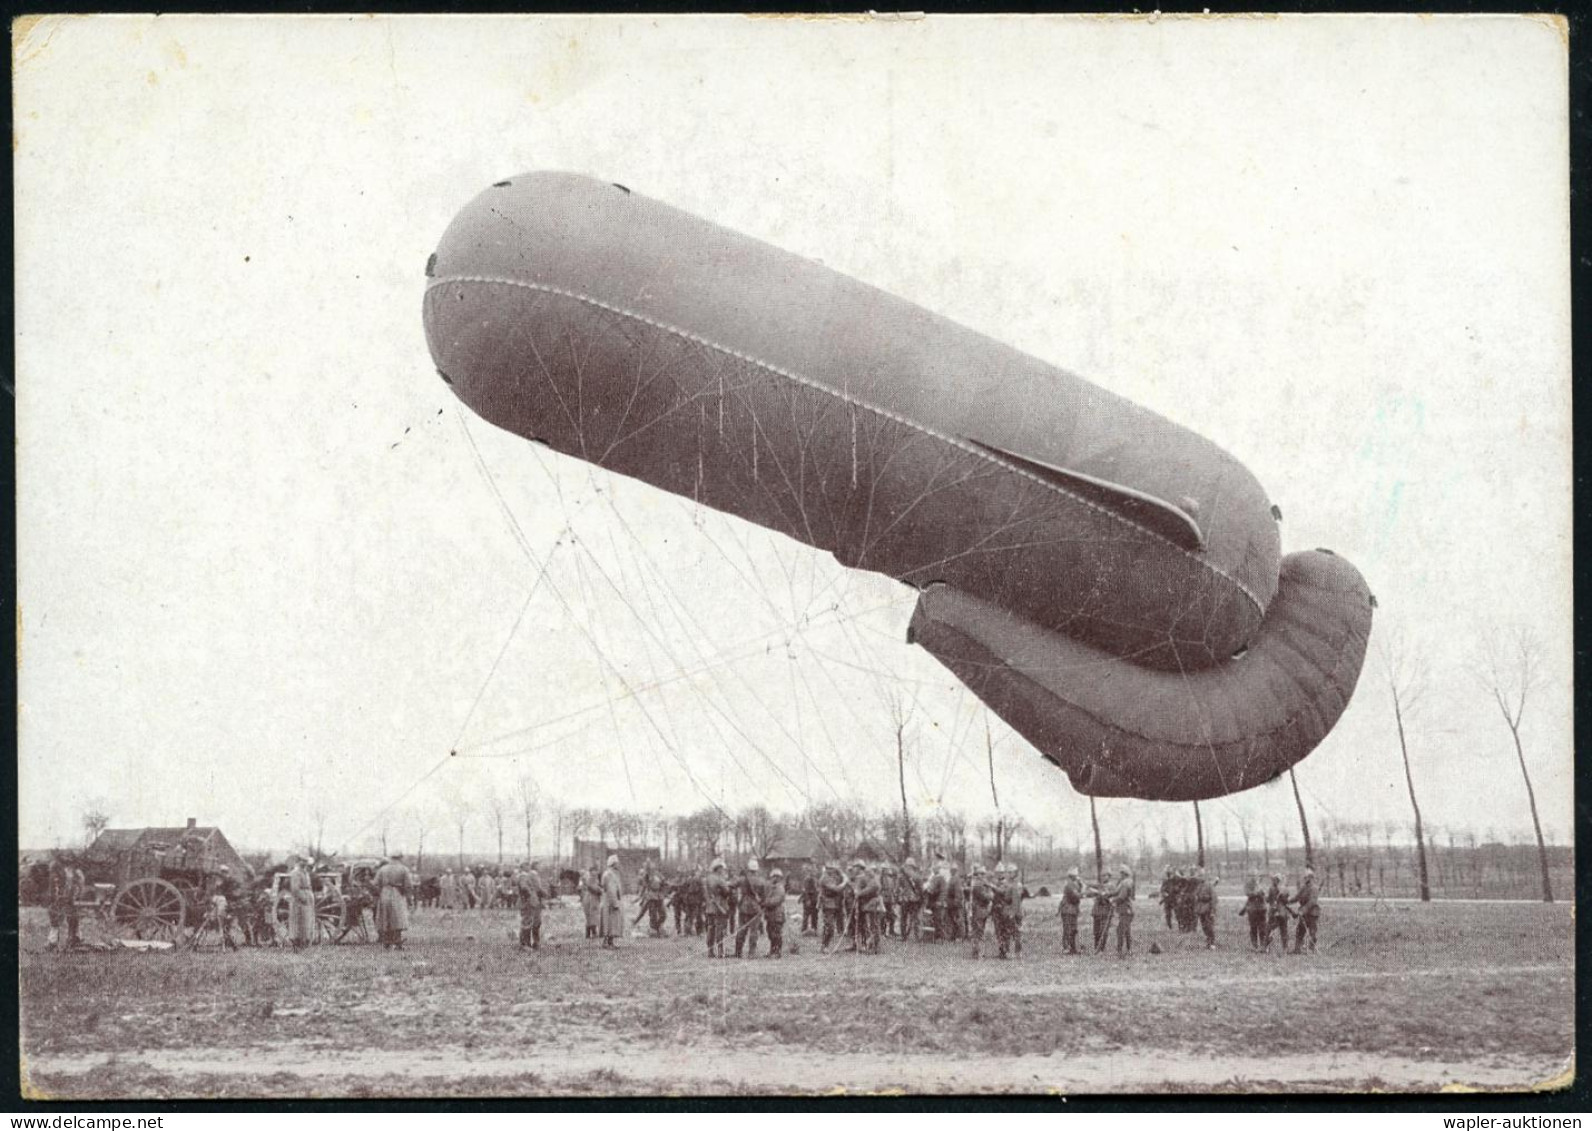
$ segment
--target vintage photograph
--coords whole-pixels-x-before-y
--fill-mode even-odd
[[[13,23],[21,1098],[37,1100],[715,1096],[1551,1092],[1576,1082],[1567,25],[1559,16],[872,16],[42,16]]]

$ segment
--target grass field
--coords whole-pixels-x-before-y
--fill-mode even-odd
[[[1053,898],[1029,901],[1022,959],[972,961],[964,945],[889,942],[880,956],[823,955],[809,938],[782,961],[708,961],[700,938],[629,938],[613,953],[585,941],[572,900],[549,910],[543,951],[518,951],[513,914],[418,911],[404,952],[364,946],[319,947],[309,951],[45,953],[42,914],[24,910],[20,975],[24,1085],[37,1097],[708,1094],[911,1092],[1434,1090],[1446,1087],[1521,1088],[1566,1082],[1573,1041],[1573,912],[1569,905],[1325,902],[1319,952],[1285,957],[1250,953],[1234,899],[1221,902],[1218,951],[1163,926],[1152,903],[1140,909],[1132,957],[1063,955]]]

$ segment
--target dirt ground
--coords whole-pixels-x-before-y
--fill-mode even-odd
[[[1221,901],[1218,950],[1166,926],[1148,901],[1135,919],[1133,955],[1063,955],[1054,898],[1029,901],[1022,958],[971,960],[966,945],[887,941],[882,955],[822,954],[812,938],[780,961],[709,961],[701,938],[632,936],[610,953],[586,941],[573,900],[549,910],[543,951],[518,951],[513,913],[419,911],[402,953],[371,946],[322,946],[309,951],[45,953],[43,916],[24,910],[20,970],[24,1086],[35,1096],[56,1098],[850,1093],[1121,1092],[1515,1089],[1567,1083],[1573,1039],[1573,917],[1570,905],[1325,902],[1319,952],[1301,956],[1251,953],[1235,899]]]

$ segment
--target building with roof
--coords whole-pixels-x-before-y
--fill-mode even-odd
[[[812,865],[816,871],[826,857],[821,840],[815,832],[809,829],[797,829],[778,832],[772,839],[761,862],[766,871],[778,868],[788,876],[799,875],[803,865]]]
[[[185,826],[105,829],[85,851],[85,859],[119,886],[131,879],[158,874],[164,868],[210,872],[224,866],[241,873],[245,864],[219,828],[211,826],[198,826],[194,818],[189,818]]]

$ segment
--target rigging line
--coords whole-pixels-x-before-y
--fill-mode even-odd
[[[716,659],[706,664],[669,673],[651,683],[635,686],[634,694],[652,691],[672,683],[691,678],[714,668],[730,665],[765,652],[767,643],[787,636],[789,630],[782,628],[748,639],[743,649],[733,652],[724,652]],[[586,705],[556,716],[459,747],[459,755],[480,750],[605,708],[606,701]],[[892,601],[824,620],[815,620],[796,630],[798,636],[817,629],[833,627],[844,619],[855,619],[895,607],[900,601]]]
[[[951,771],[955,763],[955,757],[959,744],[956,740],[956,728],[954,728],[948,748],[939,791],[936,795],[936,802],[943,802],[944,795],[948,787]],[[953,708],[956,719],[960,722],[965,694],[965,684],[957,692]]]
[[[669,706],[668,696],[660,696],[660,706],[670,731],[676,742],[680,741],[680,732]],[[620,563],[621,580],[627,580],[624,568],[624,561],[613,533],[612,527],[608,526],[606,532],[616,558]],[[650,741],[647,748],[652,755],[658,770],[660,780],[668,780],[668,775],[663,765],[661,755]],[[643,645],[642,651],[655,683],[659,681],[658,669],[652,651]],[[646,591],[643,578],[641,583],[651,605],[651,595]]]
[[[416,778],[397,798],[381,809],[365,824],[346,837],[332,855],[340,855],[348,844],[368,830],[400,804],[420,785],[431,777],[449,761],[452,755],[447,754],[423,774]]]
[[[732,729],[744,739],[785,782],[794,795],[812,805],[812,798],[806,795],[777,761],[740,726],[711,696],[701,694],[700,698],[722,716]],[[664,581],[660,579],[658,584],[671,599],[668,607],[681,627],[683,636],[700,655],[701,647],[693,637],[693,631],[701,631],[683,611],[683,607]],[[726,749],[731,759],[753,787],[758,788],[760,783],[755,780],[735,756],[727,741]],[[737,673],[744,686],[778,725],[779,721],[757,695],[745,678]],[[660,640],[660,647],[678,664],[677,659],[667,645]],[[623,527],[634,537],[623,518],[615,513]],[[643,623],[643,627],[651,634],[651,628]],[[657,573],[656,565],[651,565],[653,572]],[[712,677],[718,683],[716,671]],[[723,740],[722,734],[717,735]]]
[[[602,681],[605,701],[608,705],[609,715],[614,731],[614,745],[619,754],[627,785],[633,804],[637,799],[625,749],[624,735],[620,725],[613,697],[609,694],[607,676],[599,670],[599,677]],[[586,579],[581,556],[574,558],[577,577],[577,592],[590,619],[596,603],[590,599],[590,586]],[[594,649],[601,650],[596,640],[595,631],[589,625],[588,633]],[[577,546],[584,551],[584,545],[577,540]]]
[[[516,618],[477,693],[460,727],[450,751],[457,754],[459,744],[483,698],[488,686],[495,675],[538,591],[548,568],[563,539],[571,530],[571,524],[567,523],[556,539],[536,577]]]
[[[631,698],[636,696],[628,682],[576,616],[570,603],[554,580],[547,574],[547,584],[559,602],[569,620],[586,638],[601,664],[610,669]],[[664,741],[666,748],[680,765],[693,787],[718,811],[725,812],[700,785],[686,763],[669,742],[643,701],[637,698],[637,705],[644,717]],[[503,502],[489,468],[478,458],[478,464],[491,490],[503,506],[505,517],[517,532],[520,527],[516,518]],[[520,531],[519,542],[522,550],[534,566],[540,566]]]
[[[910,704],[903,704],[904,709],[909,710],[914,708],[927,715],[916,690],[908,686],[908,681],[898,679],[892,676],[890,684],[886,685],[876,673],[873,678],[881,700],[888,703],[893,695],[905,691],[910,698]],[[861,637],[854,634],[850,625],[842,629],[846,636],[852,639],[854,651],[861,656]],[[921,780],[921,769],[914,760],[914,772],[924,793],[928,793],[927,784]],[[879,753],[887,764],[891,759],[889,752],[881,748]],[[867,651],[869,656],[877,661],[880,657],[869,647]],[[893,770],[897,767],[886,767]]]
[[[610,503],[610,508],[621,527],[637,546],[640,552],[640,559],[646,563],[662,591],[671,598],[671,605],[675,616],[684,630],[685,637],[700,654],[700,645],[692,638],[692,632],[701,630],[682,611],[684,606],[662,575],[649,551],[619,510]],[[779,764],[709,697],[704,697],[726,720],[795,791],[811,805],[812,798],[801,794],[801,790]],[[639,615],[622,592],[618,590],[599,563],[594,563],[597,569],[636,618],[641,627],[656,640],[672,661],[678,664],[678,659],[669,647]],[[743,686],[787,738],[791,737],[779,719],[740,673],[735,672]],[[820,770],[820,776],[834,793],[839,796]],[[798,753],[806,757],[805,753],[798,748]],[[717,682],[717,672],[711,677]]]

